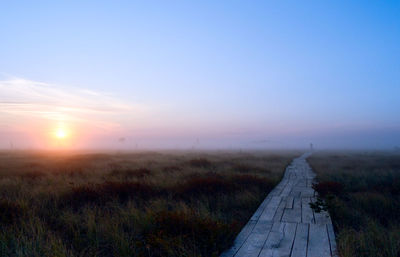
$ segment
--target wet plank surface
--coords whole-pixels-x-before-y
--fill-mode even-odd
[[[305,159],[311,154],[307,153],[293,160],[286,170],[282,180],[269,194],[237,237],[233,246],[222,254],[223,257],[243,257],[254,256],[258,257],[271,256],[279,256],[308,257],[317,256],[322,257],[329,256],[337,256],[335,238],[333,228],[329,214],[325,212],[315,214],[308,204],[315,199],[316,194],[312,188],[312,184],[316,176]]]

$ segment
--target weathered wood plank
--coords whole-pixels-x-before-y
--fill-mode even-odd
[[[269,234],[272,227],[272,222],[266,222],[258,221],[252,232],[250,234],[247,239],[234,256],[237,257],[247,257],[258,256]]]
[[[316,212],[314,212],[314,219],[316,224],[327,224],[331,223],[331,221],[327,212],[323,211],[322,211],[318,213]]]
[[[294,202],[293,207],[292,209],[285,209],[285,210],[282,217],[282,222],[289,222],[300,223],[301,221],[302,216],[301,207],[301,199],[299,198],[294,198]]]
[[[268,256],[272,256],[274,248],[278,248],[280,243],[284,236],[284,232],[283,234],[285,224],[280,222],[275,222],[267,239],[263,248],[264,249],[262,257]]]
[[[259,256],[264,257],[277,256],[275,257],[284,256],[289,256],[291,251],[294,239],[297,223],[281,223],[279,227],[279,231],[277,232],[276,237],[270,240],[269,236]],[[272,229],[271,232],[272,234]]]
[[[294,200],[293,196],[288,196],[286,199],[286,203],[285,208],[288,209],[292,209],[293,207],[293,198]]]
[[[307,257],[322,257],[331,256],[327,228],[325,224],[314,224],[310,223],[309,235],[308,246]]]
[[[250,234],[254,228],[257,222],[258,221],[250,220],[249,221],[241,231],[236,238],[232,247],[226,251],[221,255],[221,257],[225,257],[234,256],[247,239]]]
[[[281,221],[282,216],[285,208],[286,202],[285,200],[282,200],[279,205],[273,218],[273,220],[274,222]]]
[[[302,222],[305,223],[310,223],[314,222],[314,219],[313,212],[309,204],[311,202],[310,198],[301,198],[302,200]]]
[[[327,228],[329,239],[330,244],[331,252],[332,257],[336,257],[340,256],[338,255],[336,243],[335,238],[334,229],[332,223],[328,223],[330,224],[327,224]]]
[[[268,204],[261,215],[259,219],[261,220],[268,221],[268,220],[271,221],[275,215],[276,212],[279,205],[282,200],[282,197],[278,196],[274,196]]]
[[[317,224],[327,224],[331,223],[331,221],[329,215],[326,211],[322,211],[318,213],[316,212],[312,213],[314,214],[314,222]],[[312,202],[316,202],[318,200],[314,197],[310,199]]]
[[[297,182],[296,187],[306,187],[307,186],[306,179],[302,177],[303,178],[299,179],[298,184]]]
[[[263,212],[265,208],[268,204],[272,198],[272,195],[268,195],[261,204],[253,215],[250,220],[254,220],[257,221]]]
[[[307,255],[308,234],[309,230],[309,224],[303,223],[299,223],[297,226],[294,242],[292,250],[291,257],[306,257]]]
[[[309,205],[311,198],[315,199],[315,192],[311,187],[315,175],[305,159],[309,155],[306,154],[293,160],[291,164],[287,169],[282,180],[270,193],[264,200],[246,225],[238,235],[232,247],[221,255],[222,257],[276,256],[311,257],[316,256],[320,257],[329,256],[337,256],[335,237],[329,215],[326,213],[314,213]]]
[[[314,193],[315,193],[314,189],[306,187],[304,188],[302,188],[301,195],[301,197],[314,197]]]

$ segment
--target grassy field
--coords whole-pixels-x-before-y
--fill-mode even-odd
[[[396,257],[400,256],[400,153],[378,152],[353,152],[345,153],[316,153],[308,159],[315,172],[320,183],[314,187],[325,200],[333,221],[337,234],[338,251],[341,257],[372,257]]]
[[[245,153],[225,152],[204,152],[200,153],[176,152],[162,152],[77,154],[26,152],[1,152],[0,157],[0,256],[188,256],[216,256],[231,245],[235,236],[247,221],[270,190],[279,182],[285,168],[299,152],[249,152]]]

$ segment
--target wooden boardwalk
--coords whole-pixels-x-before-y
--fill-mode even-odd
[[[310,208],[309,203],[315,199],[316,193],[311,187],[315,177],[315,175],[305,159],[311,154],[307,153],[293,160],[286,170],[282,180],[269,194],[236,238],[233,246],[222,254],[221,257],[253,257],[251,256],[262,257],[273,256],[314,257],[337,256],[336,249],[335,237],[331,220],[328,213],[316,213]]]

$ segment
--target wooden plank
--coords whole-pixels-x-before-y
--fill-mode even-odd
[[[308,238],[309,228],[309,224],[303,223],[299,223],[297,226],[294,242],[292,250],[291,257],[306,257],[307,255],[307,248]]]
[[[301,189],[300,188],[302,187],[294,187],[291,192],[290,195],[290,197],[300,197],[301,193]]]
[[[285,197],[289,196],[289,195],[293,188],[293,182],[291,181],[289,181],[285,187],[280,195],[283,197]]]
[[[307,257],[331,257],[327,228],[325,224],[314,224],[310,223],[309,235]]]
[[[277,190],[277,196],[281,196],[283,191],[286,187],[289,182],[289,179],[285,178],[282,180],[282,185],[281,183],[279,188],[277,188],[278,192]]]
[[[257,257],[259,254],[264,244],[267,235],[263,234],[255,233],[251,233],[246,241],[234,256],[237,257]]]
[[[310,198],[301,198],[302,200],[302,222],[305,223],[310,223],[314,222],[314,219],[313,212],[309,204],[311,202]]]
[[[339,256],[337,251],[337,247],[336,245],[334,229],[332,223],[328,223],[330,224],[327,224],[327,228],[329,239],[330,244],[331,254],[333,257],[337,257]]]
[[[307,182],[307,187],[313,188],[312,187],[312,185],[314,181],[312,180],[315,180],[311,177],[308,177]]]
[[[301,197],[314,197],[315,192],[314,189],[306,187],[307,188],[302,188],[301,195]]]
[[[329,216],[327,212],[323,211],[322,211],[318,213],[316,212],[314,212],[314,220],[316,224],[327,224],[331,223],[330,217]]]
[[[296,187],[306,187],[307,185],[306,179],[305,178],[301,178],[300,180],[299,178],[298,184],[297,182]]]
[[[250,234],[247,239],[234,256],[237,257],[247,257],[258,256],[269,234],[272,227],[272,222],[265,222],[259,221],[256,225],[253,230]]]
[[[236,253],[244,243],[247,239],[250,234],[254,228],[257,222],[258,221],[249,220],[249,221],[241,231],[236,238],[232,247],[226,251],[221,255],[221,257],[225,257],[234,256]]]
[[[284,236],[284,232],[283,234],[285,224],[280,222],[275,222],[272,227],[271,231],[263,247],[263,253],[259,255],[261,257],[272,256],[274,248],[278,248]]]
[[[285,208],[288,209],[292,209],[293,207],[293,199],[295,199],[291,196],[288,196],[286,199],[286,203]]]
[[[282,217],[282,222],[289,222],[300,223],[301,221],[301,214],[302,216],[301,207],[301,199],[299,198],[295,198],[294,201],[293,209],[285,209],[285,211]]]
[[[232,257],[236,254],[237,250],[232,248],[228,249],[221,254],[220,257]]]
[[[282,200],[279,205],[273,218],[273,220],[274,222],[281,221],[282,216],[285,208],[286,202],[285,200]]]
[[[293,160],[291,164],[287,169],[282,180],[270,193],[264,200],[252,217],[236,238],[232,247],[221,255],[224,257],[258,257],[275,256],[312,257],[337,256],[335,237],[329,215],[326,213],[315,214],[310,207],[311,198],[315,198],[315,193],[310,184],[314,181],[315,175],[305,159],[306,153],[300,157]]]
[[[270,201],[272,197],[272,195],[268,195],[261,204],[253,215],[250,219],[251,220],[257,221],[261,215],[265,208],[268,204]]]
[[[276,242],[273,243],[272,248],[269,247],[271,246],[269,243],[269,238],[268,238],[264,247],[259,256],[261,257],[278,256],[289,256],[291,251],[295,235],[296,228],[297,224],[293,223],[281,223],[280,228],[279,226],[280,231],[277,233],[279,234],[278,238],[273,239],[272,241],[279,239],[280,239],[278,243]]]
[[[331,221],[329,215],[326,211],[322,211],[318,213],[316,212],[313,213],[314,217],[314,223],[319,224],[327,224],[331,223]],[[314,197],[310,199],[312,202],[316,202],[318,200]]]
[[[268,204],[264,210],[262,214],[259,219],[262,220],[266,221],[268,220],[272,221],[272,220],[275,215],[277,209],[282,199],[282,197],[278,196],[274,196]]]

